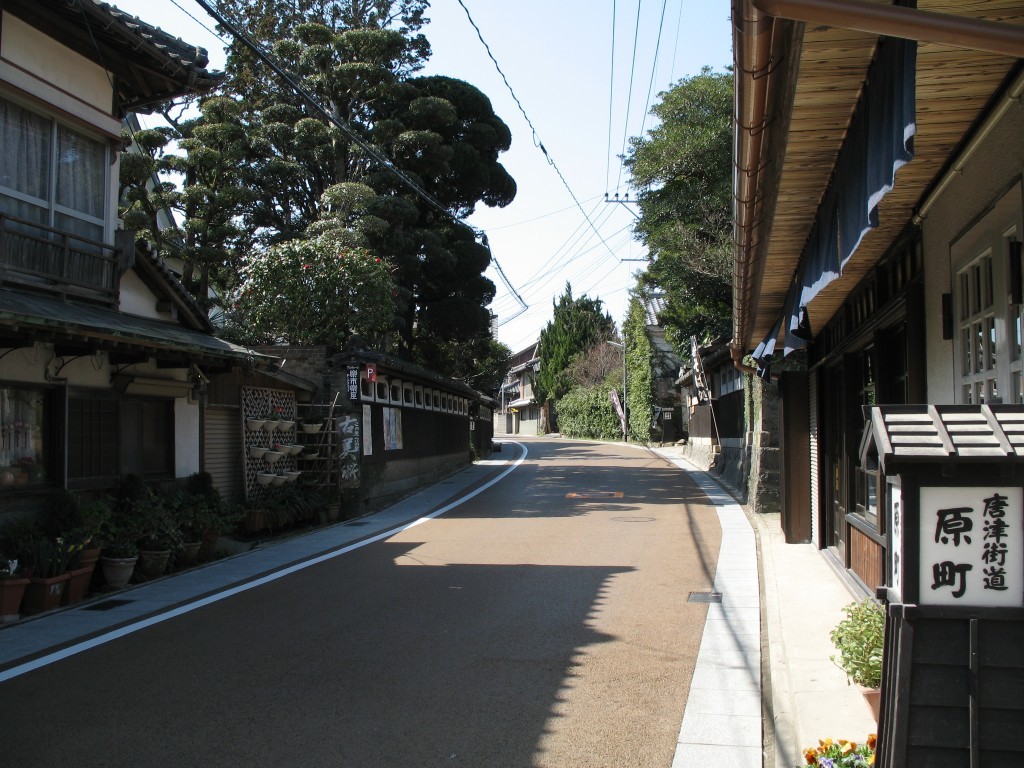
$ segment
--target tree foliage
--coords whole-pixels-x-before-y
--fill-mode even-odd
[[[509,147],[512,135],[485,95],[468,83],[450,78],[416,76],[431,52],[423,32],[427,0],[221,0],[219,10],[237,24],[343,127],[339,127],[311,106],[243,46],[232,46],[227,61],[228,80],[221,96],[204,101],[198,119],[174,122],[163,144],[146,151],[150,163],[136,162],[125,182],[130,206],[149,232],[155,232],[155,211],[174,188],[144,189],[153,172],[176,175],[183,191],[173,202],[185,221],[179,248],[188,274],[228,292],[241,290],[240,277],[246,273],[243,255],[282,243],[328,236],[344,247],[365,249],[389,264],[396,286],[389,302],[393,318],[391,351],[451,376],[470,376],[466,360],[489,357],[490,312],[495,286],[485,275],[491,252],[460,219],[472,213],[477,205],[505,206],[514,198],[517,185],[498,160]],[[172,156],[165,141],[178,140],[179,152]]]
[[[573,362],[581,352],[614,336],[615,325],[611,317],[603,308],[601,299],[592,299],[585,295],[573,298],[571,285],[567,283],[564,293],[553,304],[553,318],[541,332],[539,346],[540,367],[534,387],[534,391],[538,402],[557,401],[570,391],[573,383],[569,371]]]
[[[729,332],[731,314],[733,85],[731,73],[716,73],[705,67],[700,74],[683,80],[661,95],[652,112],[661,122],[644,137],[633,138],[624,164],[631,171],[641,214],[635,228],[636,236],[646,244],[653,260],[643,280],[647,286],[664,289],[668,307],[659,319],[669,331],[668,335],[682,351],[692,334],[703,342]]]
[[[391,325],[394,286],[389,273],[389,265],[367,251],[343,246],[327,235],[311,240],[292,240],[257,251],[244,261],[244,281],[226,315],[225,335],[242,343],[253,344],[325,345],[332,349],[340,349],[351,335],[358,335],[369,341],[379,341]]]
[[[623,325],[623,335],[626,348],[627,379],[628,427],[631,436],[643,442],[649,440],[654,401],[653,367],[654,349],[647,331],[645,307],[640,295],[633,293],[630,300],[626,318]]]
[[[558,401],[559,430],[568,437],[592,439],[612,440],[621,437],[621,427],[610,400],[608,389],[602,386],[595,387],[575,387]]]

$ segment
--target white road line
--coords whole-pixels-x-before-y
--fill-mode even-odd
[[[529,450],[519,442],[503,442],[507,444],[518,446],[523,453],[503,472],[478,488],[455,501],[429,514],[339,549],[287,567],[259,578],[119,628],[13,667],[0,673],[0,683],[147,628],[276,580],[390,537],[450,511],[495,485],[520,466],[525,460]]]

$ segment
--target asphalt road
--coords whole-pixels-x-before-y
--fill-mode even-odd
[[[687,601],[690,593],[711,590],[720,539],[718,517],[686,475],[646,450],[562,440],[531,439],[527,460],[503,481],[447,514],[376,543],[0,684],[0,766],[338,766],[396,768],[435,766],[583,768],[670,767],[708,606]]]

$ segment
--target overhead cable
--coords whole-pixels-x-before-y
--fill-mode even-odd
[[[502,79],[532,132],[533,144],[540,149],[549,164],[556,173],[578,208],[588,223],[611,254],[615,256],[611,248],[605,243],[599,232],[583,208],[552,156],[544,145],[518,97],[512,87],[470,13],[463,0],[458,0],[459,4],[463,9],[469,22],[476,32],[479,39]]]

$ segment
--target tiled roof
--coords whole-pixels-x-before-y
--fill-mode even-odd
[[[100,0],[3,0],[3,10],[24,20],[80,54],[98,63],[115,75],[114,82],[119,108],[122,114],[132,111],[147,111],[156,105],[185,95],[210,92],[223,81],[224,73],[208,71],[209,58],[205,49],[190,44],[144,21]]]
[[[1024,459],[1024,405],[907,405],[903,406],[877,406],[869,408],[869,426],[864,435],[861,447],[862,460],[873,441],[883,468],[887,460],[922,462],[948,458],[991,461],[995,459]]]

